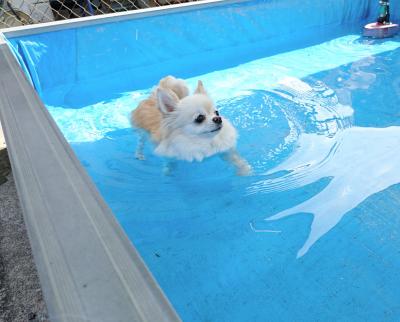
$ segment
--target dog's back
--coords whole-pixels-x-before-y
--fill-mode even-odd
[[[155,97],[151,96],[151,97],[139,103],[138,107],[132,112],[132,125],[135,127],[144,129],[150,132],[152,139],[156,141],[160,141],[160,135],[159,131],[162,115],[160,111],[157,106],[157,102]]]
[[[144,129],[150,132],[151,136],[154,141],[160,141],[160,127],[162,118],[162,114],[157,104],[157,99],[154,91],[151,96],[145,100],[139,103],[138,107],[132,112],[132,117],[131,121],[133,126]],[[178,79],[172,76],[168,76],[160,80],[158,87],[171,91],[179,99],[181,99],[189,94],[189,91],[185,83],[182,79]]]

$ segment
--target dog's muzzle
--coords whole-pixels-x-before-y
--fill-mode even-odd
[[[208,133],[216,132],[222,129],[222,124],[220,125],[213,130],[212,130]]]
[[[213,117],[212,121],[217,124],[221,124],[222,122],[222,118],[220,116],[217,116]]]

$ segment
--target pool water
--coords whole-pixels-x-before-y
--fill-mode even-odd
[[[190,57],[202,62],[191,70],[178,72],[175,76],[184,77],[192,91],[200,78],[223,116],[231,120],[239,134],[238,151],[252,165],[254,174],[247,177],[237,177],[233,168],[216,155],[199,163],[177,162],[168,176],[164,170],[167,160],[155,155],[150,141],[145,146],[145,161],[134,158],[139,136],[130,126],[129,115],[139,102],[150,94],[157,78],[145,78],[143,87],[137,86],[114,95],[114,88],[105,96],[104,84],[85,83],[58,100],[60,89],[50,92],[43,81],[41,95],[52,116],[166,294],[184,321],[396,321],[400,313],[400,256],[400,169],[400,37],[383,40],[363,39],[360,33],[362,22],[350,26],[338,25],[308,29],[304,39],[292,39],[292,46],[277,44],[268,48],[255,42],[236,56],[225,56],[227,52],[209,52],[207,58],[220,63],[204,66],[205,59],[202,55]],[[164,74],[170,73],[179,62],[173,61],[161,69]],[[117,77],[109,81],[107,86],[118,83]]]
[[[153,147],[149,142],[145,148],[146,161],[135,160],[134,154],[138,140],[137,134],[129,126],[129,113],[152,89],[129,92],[118,98],[77,109],[47,106],[67,139],[174,306],[185,321],[309,321],[318,316],[319,320],[395,320],[400,313],[399,298],[400,240],[399,236],[400,176],[400,37],[382,41],[365,40],[355,32],[316,45],[255,60],[230,68],[196,76],[187,80],[193,90],[197,79],[201,79],[223,115],[232,121],[239,133],[238,149],[253,167],[254,175],[247,177],[236,177],[233,169],[216,156],[199,163],[178,162],[169,176],[163,173],[166,160],[153,155]]]

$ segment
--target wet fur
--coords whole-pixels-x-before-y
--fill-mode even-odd
[[[142,101],[132,113],[132,123],[134,127],[143,129],[150,133],[151,139],[156,145],[155,152],[160,155],[187,161],[201,161],[205,158],[223,152],[224,158],[236,166],[238,174],[245,175],[250,173],[250,167],[246,161],[239,156],[235,149],[237,138],[236,130],[229,121],[221,116],[218,116],[213,102],[208,95],[200,80],[194,94],[189,95],[189,91],[184,81],[168,75],[160,81],[157,87],[150,97]],[[205,120],[200,123],[195,123],[195,118],[200,114],[205,116]],[[217,123],[215,118],[219,118],[221,122]],[[142,156],[141,152],[136,155]]]
[[[161,123],[163,116],[157,104],[157,100],[156,91],[154,91],[151,96],[147,99],[140,102],[138,106],[132,113],[132,119],[131,119],[133,126],[144,129],[150,133],[151,137],[154,142],[161,142]],[[162,88],[169,92],[169,94],[177,100],[181,99],[189,94],[189,90],[183,80],[175,78],[171,76],[167,76],[159,82],[158,88]]]

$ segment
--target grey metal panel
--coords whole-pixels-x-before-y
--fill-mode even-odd
[[[179,321],[179,318],[130,242],[115,219],[44,106],[26,78],[7,45],[0,46],[0,114],[26,224],[51,320],[60,321]]]

